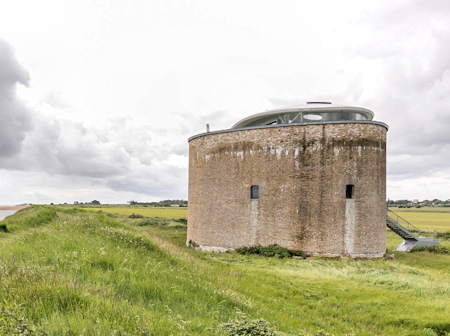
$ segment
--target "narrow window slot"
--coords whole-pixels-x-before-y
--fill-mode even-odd
[[[258,185],[255,185],[251,186],[251,199],[259,199],[259,187]]]
[[[346,185],[346,199],[353,199],[354,195],[354,185]]]

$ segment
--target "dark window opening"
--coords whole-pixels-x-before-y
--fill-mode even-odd
[[[251,186],[251,199],[259,199],[259,186],[255,185]]]
[[[353,199],[354,193],[354,185],[346,185],[346,199]]]

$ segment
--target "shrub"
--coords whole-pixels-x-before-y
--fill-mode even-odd
[[[446,254],[450,254],[450,249],[446,246],[441,244],[432,247],[426,246],[414,248],[410,251],[413,252],[417,252],[426,251],[434,253]]]
[[[424,329],[424,335],[428,336],[446,336],[450,335],[450,323],[446,322],[442,323],[440,323],[430,324],[425,327],[428,327]]]
[[[200,245],[195,242],[191,240],[189,240],[188,245],[188,246],[192,248],[195,248],[200,247],[198,246]]]
[[[162,224],[162,221],[156,218],[146,218],[136,223],[137,226],[158,226]]]
[[[450,239],[450,231],[447,231],[442,233],[438,232],[436,235],[436,238],[439,238],[447,240]]]
[[[73,215],[77,214],[81,212],[85,212],[85,210],[79,208],[75,208],[76,207],[72,208],[59,208],[58,211],[61,212],[71,215]],[[102,212],[101,210],[97,212]]]
[[[431,252],[446,254],[450,254],[450,250],[447,246],[440,244],[442,245],[438,245],[429,249],[430,253]],[[432,252],[431,249],[434,249]]]
[[[146,218],[136,223],[137,226],[147,226],[168,227],[173,228],[177,227],[181,227],[185,228],[185,227],[187,220],[183,218],[179,219],[171,219],[155,217],[150,217],[152,218]]]
[[[134,213],[130,215],[129,218],[136,219],[144,218],[143,217],[143,215],[139,214],[134,214]]]
[[[0,224],[0,231],[7,233],[10,231],[7,229],[7,225],[5,224]]]
[[[238,254],[247,255],[255,254],[260,255],[267,257],[290,258],[296,256],[306,257],[307,255],[301,251],[291,250],[282,247],[275,244],[272,245],[266,246],[255,245],[257,246],[245,247],[237,248],[236,251]]]
[[[261,318],[259,319],[252,320],[249,318],[242,312],[238,310],[237,313],[238,315],[236,319],[220,325],[220,330],[224,335],[229,336],[241,335],[264,336],[271,336],[286,335],[275,328],[277,327],[270,326],[270,323]]]

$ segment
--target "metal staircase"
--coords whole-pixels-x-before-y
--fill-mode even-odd
[[[397,234],[404,239],[413,239],[418,240],[420,234],[420,230],[401,217],[392,211],[388,209],[387,214],[387,226],[393,231]]]
[[[386,223],[387,227],[393,231],[398,235],[404,239],[403,241],[396,250],[399,251],[408,252],[415,247],[434,246],[440,243],[433,238],[420,237],[420,230],[404,219],[395,213],[388,209],[387,208],[387,212]]]

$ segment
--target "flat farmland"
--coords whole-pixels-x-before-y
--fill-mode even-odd
[[[450,231],[450,208],[439,208],[435,210],[437,208],[425,208],[410,210],[412,209],[405,209],[391,208],[391,210],[415,226],[422,230],[427,231],[431,231],[435,230],[441,232]]]
[[[406,208],[390,207],[390,210],[397,212],[426,212],[445,213],[450,213],[450,207],[427,207],[415,208],[417,207]]]
[[[82,208],[89,211],[97,212],[101,211],[105,213],[109,213],[121,216],[129,216],[133,214],[138,215],[138,214],[147,217],[171,218],[178,219],[183,218],[187,218],[187,207],[133,207],[125,206],[121,207],[120,206],[116,207],[110,207],[88,208]]]
[[[391,210],[418,228],[425,231],[431,231],[435,230],[441,232],[450,231],[450,208],[425,208],[415,209],[391,208]],[[100,211],[126,217],[136,213],[146,217],[175,218],[173,219],[187,218],[187,207],[133,207],[125,205],[123,206],[115,206],[88,208],[83,208],[86,210],[96,212]]]

